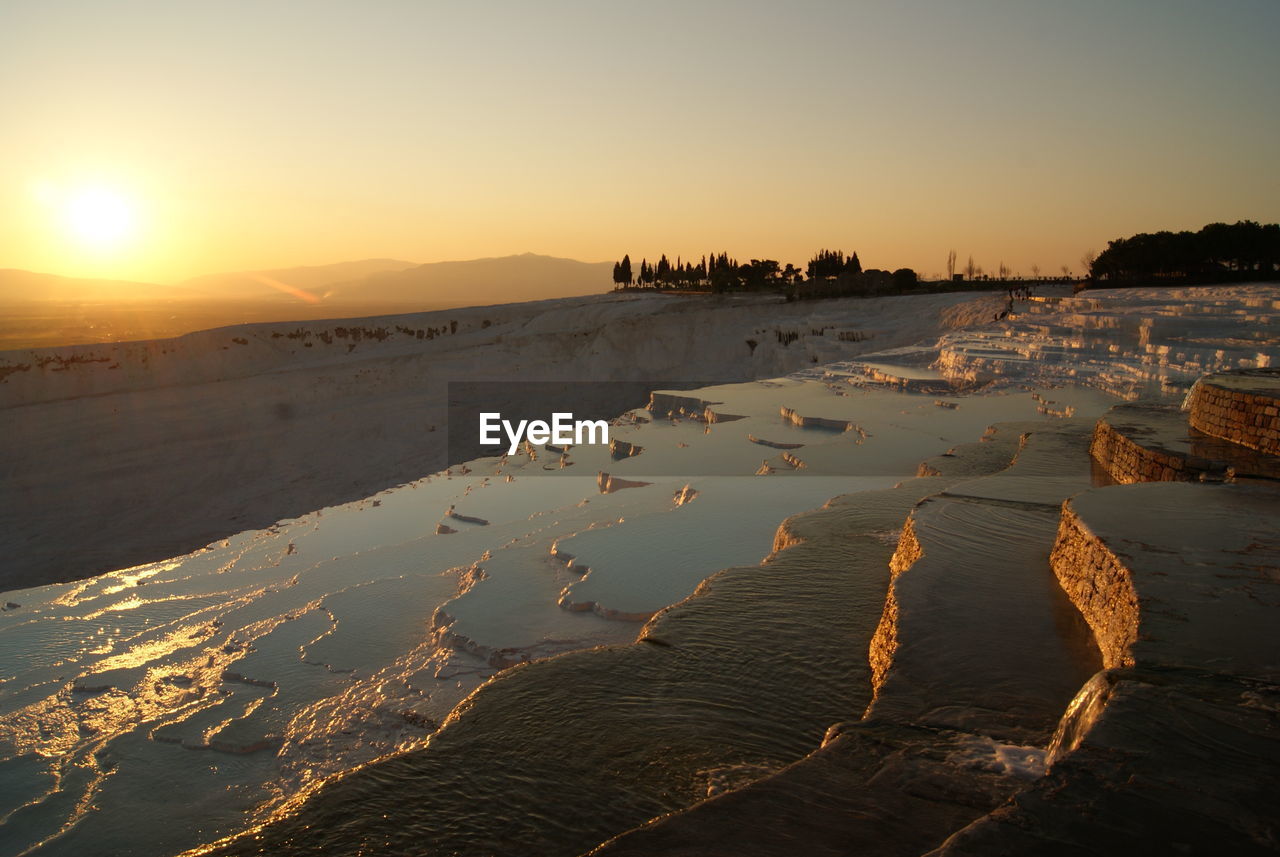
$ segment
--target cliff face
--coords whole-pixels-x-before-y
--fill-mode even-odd
[[[1122,561],[1081,522],[1070,502],[1064,504],[1059,530],[1050,560],[1063,588],[1089,624],[1102,656],[1103,665],[1108,668],[1133,666],[1131,648],[1138,636],[1139,614],[1139,600],[1130,575]]]
[[[1280,603],[1280,491],[1272,487],[1172,483],[1146,483],[1084,492],[1066,503],[1051,562],[1065,590],[1094,630],[1108,668],[1130,667],[1184,669],[1234,674],[1266,682],[1280,681],[1280,645],[1275,643],[1274,624]]]

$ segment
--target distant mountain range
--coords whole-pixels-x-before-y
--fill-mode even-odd
[[[303,291],[319,300],[325,300],[335,284],[361,281],[373,275],[415,268],[417,263],[390,259],[370,259],[324,265],[211,274],[196,277],[177,284],[177,288],[190,289],[206,297],[218,297],[239,300],[272,297],[289,294],[288,289],[295,289]]]
[[[332,299],[338,301],[404,303],[427,297],[439,302],[454,301],[468,305],[516,302],[602,293],[613,287],[611,262],[587,263],[569,259],[527,253],[521,255],[462,261],[430,263],[395,271],[375,273],[357,281],[334,284]]]
[[[393,307],[407,309],[515,302],[600,293],[612,287],[612,263],[592,263],[528,253],[514,256],[421,264],[401,260],[374,259],[323,265],[205,275],[174,284],[161,284],[73,278],[13,269],[0,269],[0,303],[77,302],[179,300],[291,303],[313,306],[333,305],[335,312],[349,311],[356,306]]]

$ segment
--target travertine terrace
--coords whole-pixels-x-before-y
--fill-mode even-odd
[[[1205,434],[1272,455],[1280,455],[1280,369],[1259,369],[1234,373],[1207,375],[1196,384],[1190,397],[1189,417],[1192,427]]]
[[[511,848],[550,854],[709,855],[984,854],[1197,848],[1252,854],[1275,846],[1276,684],[1277,502],[1264,451],[1197,430],[1179,407],[1192,389],[1256,390],[1280,345],[1251,334],[1276,290],[1238,287],[1166,293],[1170,307],[1197,304],[1212,321],[1191,338],[1214,353],[1150,350],[1158,331],[1169,345],[1179,316],[1145,290],[1088,296],[1081,329],[1104,332],[1107,348],[1045,360],[1083,336],[1045,332],[1036,359],[999,362],[1000,373],[968,377],[947,355],[959,340],[1030,337],[1020,325],[1056,311],[1035,301],[986,329],[824,363],[782,379],[657,392],[648,415],[616,424],[638,456],[577,447],[569,454],[583,479],[531,478],[556,463],[529,455],[469,466],[149,567],[17,594],[5,616],[11,640],[48,639],[21,672],[22,706],[9,721],[21,747],[58,750],[66,794],[92,788],[94,806],[121,807],[155,771],[234,753],[248,811],[276,808],[252,796],[265,785],[299,801],[221,853],[336,853],[378,847],[484,855]],[[169,820],[147,845],[111,811],[80,814],[49,854],[184,842],[185,805],[155,809]],[[129,632],[129,662],[65,632],[102,627]],[[55,800],[22,812],[31,838],[65,824]],[[1225,412],[1239,425],[1268,416],[1266,401]],[[190,795],[228,794],[219,780],[189,778]],[[597,472],[641,485],[601,494]],[[241,807],[221,803],[224,832],[238,829]],[[380,349],[421,348],[417,337],[375,342]],[[815,328],[802,356],[809,361],[828,338]],[[306,793],[313,772],[344,774]],[[786,467],[781,452],[794,449],[806,468]],[[430,784],[406,802],[402,782]],[[751,477],[763,454],[774,472]],[[1143,398],[1113,408],[1116,392]],[[1198,362],[1216,375],[1198,386]]]
[[[1129,403],[1116,406],[1099,420],[1094,429],[1090,453],[1099,466],[1118,484],[1130,484],[1138,482],[1273,480],[1280,479],[1280,458],[1197,430],[1188,420],[1188,414],[1175,406],[1155,403]]]
[[[1007,319],[983,329],[944,335],[936,366],[951,379],[979,382],[1004,377],[1056,377],[1089,384],[1130,399],[1153,395],[1181,395],[1201,375],[1223,369],[1267,368],[1280,364],[1280,345],[1272,334],[1280,322],[1280,301],[1272,287],[1242,286],[1218,289],[1145,289],[1088,291],[1075,296],[1051,296],[1015,302]]]

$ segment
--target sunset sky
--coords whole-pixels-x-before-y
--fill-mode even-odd
[[[866,266],[942,271],[949,248],[987,267],[1057,269],[1118,235],[1241,219],[1280,221],[1280,3],[1275,0],[1010,0],[862,2],[307,2],[7,2],[0,6],[0,267],[165,282],[217,271],[391,257],[421,262],[534,252],[593,261],[715,251],[801,263],[821,246],[858,250]]]

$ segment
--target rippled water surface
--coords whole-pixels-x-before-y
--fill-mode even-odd
[[[697,394],[740,420],[707,424],[687,419],[619,424],[614,433],[644,448],[636,457],[615,461],[605,449],[578,447],[561,470],[553,453],[476,461],[369,498],[239,535],[186,556],[81,581],[3,594],[15,607],[0,613],[0,833],[10,854],[173,853],[242,829],[329,775],[359,769],[315,794],[294,825],[271,828],[270,843],[332,853],[386,839],[419,853],[572,853],[610,834],[796,759],[815,746],[827,724],[859,715],[866,702],[865,662],[847,654],[863,646],[882,604],[893,535],[923,488],[890,486],[914,474],[918,460],[979,437],[993,421],[1047,418],[1028,390],[947,399],[959,407],[939,408],[935,399],[812,381],[787,380],[708,389]],[[850,539],[838,555],[808,556],[795,547],[764,567],[779,520],[853,491],[866,501],[843,507]],[[1082,413],[1100,413],[1111,400],[1099,393],[1069,388],[1044,393]],[[707,576],[735,564],[745,569],[716,577],[705,596],[662,615],[636,646],[642,620],[690,595]],[[778,415],[781,408],[855,425],[845,432],[800,427]],[[598,470],[641,485],[600,494]],[[752,438],[792,444],[797,466]],[[507,671],[449,716],[459,702],[503,667],[531,660]],[[328,833],[304,832],[319,817]]]

